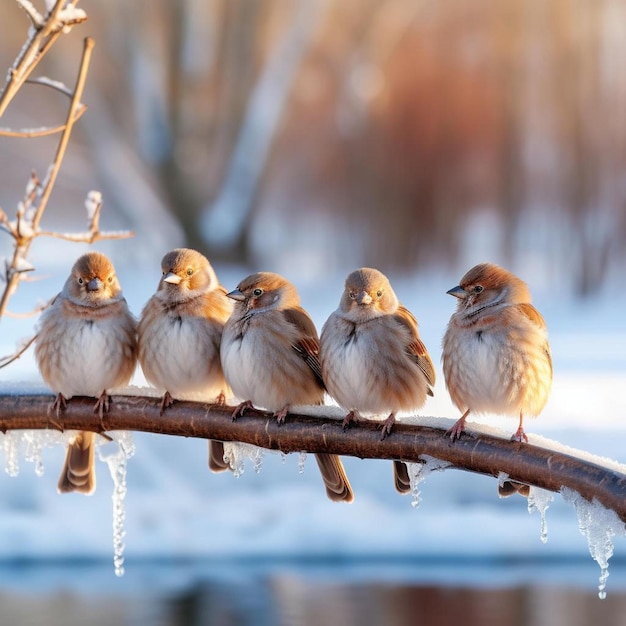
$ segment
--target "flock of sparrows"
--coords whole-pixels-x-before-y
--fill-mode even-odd
[[[416,318],[399,301],[387,277],[376,269],[362,268],[348,274],[338,307],[325,323],[319,336],[292,283],[276,273],[260,272],[246,277],[231,293],[221,286],[209,261],[194,249],[175,249],[163,256],[157,290],[146,304],[137,323],[127,306],[111,260],[99,252],[90,252],[77,259],[61,292],[41,315],[35,356],[44,381],[57,394],[51,409],[60,412],[74,395],[97,397],[94,409],[102,415],[109,407],[108,389],[128,384],[138,361],[148,382],[162,393],[161,411],[165,412],[175,399],[194,392],[221,404],[232,395],[242,401],[231,414],[234,420],[251,406],[270,410],[281,423],[292,405],[322,405],[327,392],[347,413],[342,427],[357,423],[362,415],[383,417],[382,438],[390,435],[397,412],[419,410],[433,393],[436,371],[419,334]],[[532,304],[527,284],[503,268],[487,263],[474,266],[448,293],[459,300],[443,338],[443,368],[447,390],[462,416],[447,433],[452,441],[462,436],[468,414],[490,413],[519,416],[519,426],[511,440],[527,441],[522,418],[539,414],[546,403],[552,380],[552,366],[545,321]],[[91,493],[95,488],[94,433],[80,432],[68,447],[58,490]],[[352,502],[353,492],[339,456],[330,454],[315,455],[330,500]],[[227,469],[222,442],[209,443],[209,466],[214,472]],[[403,493],[411,490],[407,467],[398,460],[393,464],[396,489]],[[502,495],[525,488],[510,482],[501,491]]]

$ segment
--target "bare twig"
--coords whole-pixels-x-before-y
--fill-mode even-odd
[[[626,523],[626,475],[581,458],[527,444],[516,443],[486,435],[474,436],[466,434],[452,444],[443,429],[397,423],[391,435],[381,442],[379,423],[362,419],[358,427],[345,432],[338,419],[289,414],[285,423],[280,427],[271,413],[251,409],[233,423],[231,417],[232,407],[192,402],[177,401],[167,412],[166,418],[160,414],[161,399],[135,396],[115,396],[108,413],[101,418],[93,412],[93,398],[73,398],[64,412],[54,418],[54,426],[66,430],[86,430],[95,432],[125,430],[227,441],[237,441],[287,453],[305,451],[316,453],[330,453],[372,459],[397,459],[409,462],[423,462],[423,454],[446,461],[454,468],[495,477],[504,472],[513,480],[555,492],[565,487],[574,490],[590,501],[596,500],[605,507],[611,509]],[[4,432],[14,429],[44,429],[52,426],[47,413],[53,399],[51,395],[0,395],[0,430]]]
[[[36,138],[59,133],[65,129],[65,124],[56,126],[15,130],[12,129],[0,127],[0,136],[24,138]],[[45,76],[25,81],[26,83],[44,86],[58,91],[71,99],[73,96],[73,92],[62,83],[50,79]],[[74,123],[86,112],[87,108],[86,104],[80,103],[77,107],[75,113]]]

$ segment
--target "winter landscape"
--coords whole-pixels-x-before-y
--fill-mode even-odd
[[[72,234],[85,228],[84,199],[92,189],[103,193],[102,230],[135,230],[134,238],[79,244],[48,236],[37,237],[19,268],[25,274],[0,321],[0,359],[34,336],[37,316],[27,315],[58,293],[76,257],[94,247],[112,258],[131,311],[137,316],[157,285],[163,253],[182,245],[200,248],[213,263],[220,281],[229,290],[253,270],[277,271],[295,284],[318,329],[337,306],[347,273],[360,266],[376,266],[388,276],[402,303],[415,314],[437,374],[434,396],[411,421],[447,430],[459,416],[446,390],[441,364],[441,340],[456,303],[447,293],[476,262],[498,262],[526,280],[547,323],[554,367],[553,391],[540,417],[525,422],[530,444],[566,452],[626,474],[626,333],[623,279],[626,233],[626,93],[623,76],[625,6],[618,0],[530,0],[306,2],[111,1],[57,12],[64,35],[36,69],[59,83],[25,84],[7,110],[0,91],[0,217],[5,231],[35,180],[49,180],[59,135],[41,130],[66,120],[68,101],[61,85],[75,85],[83,36],[96,42],[83,97],[88,109],[77,121],[40,229]],[[251,625],[512,624],[527,626],[626,625],[626,529],[613,513],[566,490],[557,495],[533,488],[529,497],[498,498],[498,480],[444,467],[436,458],[410,468],[414,492],[402,497],[394,490],[390,461],[343,459],[356,497],[349,506],[328,501],[311,455],[277,453],[227,445],[235,471],[214,475],[207,468],[207,441],[121,431],[99,439],[95,495],[57,494],[57,480],[70,434],[49,430],[0,433],[0,611],[0,623]],[[59,2],[16,2],[2,8],[0,67],[9,68]],[[0,395],[46,392],[31,349],[0,372]],[[509,438],[518,424],[508,417],[469,417],[468,430]],[[155,395],[138,369],[124,394]],[[13,240],[1,232],[0,261],[11,257]],[[336,406],[322,410],[342,418]]]
[[[27,589],[35,584],[49,590],[69,584],[62,576],[41,580],[37,568],[69,563],[105,565],[97,578],[72,579],[71,588],[123,590],[161,586],[165,592],[190,586],[199,578],[231,569],[236,575],[253,578],[269,571],[294,571],[323,580],[338,576],[345,582],[394,581],[478,587],[533,585],[595,589],[604,567],[609,566],[606,583],[609,596],[626,588],[624,525],[600,508],[575,508],[575,494],[553,495],[536,490],[531,497],[535,510],[521,497],[499,500],[495,480],[453,470],[431,472],[419,485],[419,497],[398,495],[393,487],[389,462],[345,459],[357,499],[350,506],[328,502],[312,462],[299,455],[260,454],[255,468],[254,453],[249,452],[240,475],[213,475],[207,470],[207,442],[136,433],[132,437],[134,453],[127,463],[127,493],[124,503],[125,573],[120,583],[114,573],[112,481],[106,461],[98,464],[98,489],[92,497],[57,495],[56,481],[63,455],[63,434],[45,432],[34,439],[9,432],[3,438],[7,474],[0,483],[2,509],[1,526],[4,585]],[[554,389],[544,414],[527,425],[531,443],[552,447],[555,442],[599,457],[600,461],[626,472],[622,438],[626,405],[621,389],[626,371],[621,307],[610,295],[581,305],[537,279],[535,303],[544,313],[549,327],[555,367]],[[454,276],[427,276],[416,274],[395,279],[397,293],[419,318],[424,340],[436,363],[438,379],[434,396],[422,413],[445,429],[457,416],[445,388],[439,365],[440,340],[454,303],[444,292],[456,283]],[[145,267],[126,262],[125,243],[114,243],[120,255],[118,272],[132,310],[138,314],[158,279],[158,254],[145,255]],[[299,283],[304,303],[319,326],[336,306],[343,280],[339,274],[331,278],[322,298],[312,278],[304,276]],[[31,351],[3,371],[2,393],[43,390]],[[39,293],[54,294],[78,248],[66,243],[45,267],[49,278],[35,285]],[[33,322],[3,319],[2,352],[8,354]],[[240,266],[217,268],[223,284],[233,287],[248,271]],[[483,426],[499,429],[504,437],[515,429],[514,420],[494,417],[479,420]],[[145,572],[148,564],[181,568],[181,572],[155,581]],[[98,451],[102,459],[118,455],[118,445],[103,442]],[[138,371],[129,393],[151,393]],[[28,308],[31,284],[16,299],[16,307]],[[578,528],[588,514],[590,541]],[[11,564],[30,564],[18,576]]]

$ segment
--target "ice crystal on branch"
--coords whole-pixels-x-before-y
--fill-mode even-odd
[[[561,494],[566,502],[573,505],[577,513],[580,533],[587,538],[589,550],[592,557],[602,569],[599,579],[598,594],[601,599],[606,599],[606,584],[609,574],[608,562],[614,551],[613,536],[626,535],[626,529],[624,524],[613,510],[607,509],[596,501],[590,502],[575,491],[567,488],[562,488]]]

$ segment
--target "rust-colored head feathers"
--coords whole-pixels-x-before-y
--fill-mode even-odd
[[[219,287],[219,283],[214,270],[206,257],[194,249],[180,248],[168,252],[161,261],[162,276],[159,282],[158,291],[163,298],[167,298],[171,302],[178,302],[193,298],[202,293]]]
[[[300,299],[296,289],[290,282],[279,274],[268,272],[258,272],[249,276],[240,282],[236,289],[227,295],[241,304],[237,307],[243,306],[248,313],[259,312],[270,309],[281,309],[297,307],[300,305]]]
[[[526,283],[510,272],[496,264],[484,263],[475,266],[463,276],[458,286],[451,289],[446,293],[459,298],[459,309],[471,309],[475,307],[480,310],[485,304],[497,304],[501,302],[509,304],[531,303],[531,295]]]
[[[83,306],[99,306],[104,302],[118,300],[122,298],[120,285],[117,278],[113,264],[104,254],[93,251],[85,254],[77,259],[65,284],[64,292],[71,300]]]

